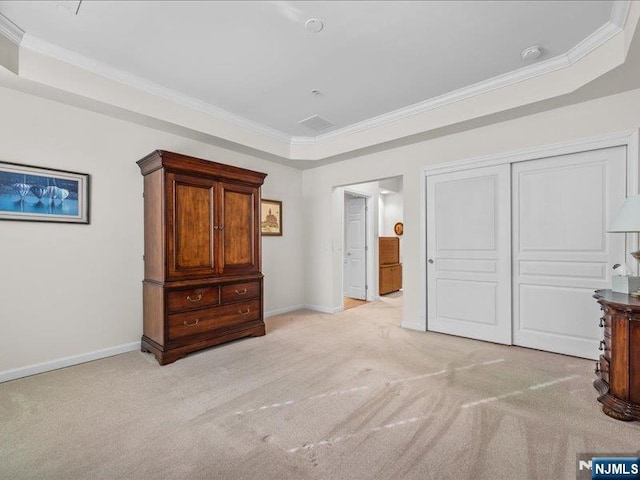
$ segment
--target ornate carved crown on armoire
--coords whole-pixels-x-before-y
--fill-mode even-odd
[[[261,272],[260,209],[260,189],[266,174],[165,151],[155,151],[137,162],[144,177],[144,258],[142,351],[152,352],[161,365],[171,363],[191,352],[246,336],[260,336],[266,334],[263,319],[263,276]]]

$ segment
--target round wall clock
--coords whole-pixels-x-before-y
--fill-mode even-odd
[[[403,223],[401,222],[397,222],[394,226],[394,230],[396,234],[396,235],[400,236],[403,235]]]

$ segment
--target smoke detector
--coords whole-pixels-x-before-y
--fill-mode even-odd
[[[527,48],[522,51],[521,56],[524,61],[532,61],[540,57],[542,53],[542,49],[539,45],[535,45]]]
[[[310,33],[318,33],[323,29],[324,25],[322,21],[318,19],[314,18],[310,19],[305,22],[305,30]]]

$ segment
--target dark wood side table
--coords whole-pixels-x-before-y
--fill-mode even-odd
[[[603,352],[596,364],[596,373],[598,377],[594,382],[594,386],[599,393],[598,401],[602,404],[602,409],[604,413],[613,418],[625,421],[640,420],[640,298],[607,290],[597,290],[594,296],[600,304],[604,314],[600,320],[600,325],[603,329],[603,339],[600,343],[600,348]]]

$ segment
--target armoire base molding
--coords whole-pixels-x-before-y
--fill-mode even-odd
[[[250,325],[243,325],[243,328],[232,330],[224,334],[217,334],[212,338],[174,347],[163,347],[157,343],[143,335],[141,341],[141,351],[152,353],[156,358],[160,365],[166,365],[174,362],[192,352],[200,350],[234,340],[251,336],[256,337],[265,335],[265,327],[264,322],[260,320]]]

